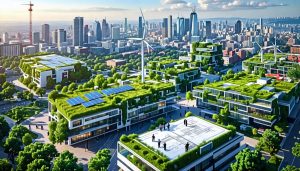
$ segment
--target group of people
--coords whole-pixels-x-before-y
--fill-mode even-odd
[[[166,125],[167,125],[167,128],[169,131],[170,127],[170,123],[165,124],[160,124],[159,127],[160,131],[165,130],[166,130]]]
[[[188,122],[187,119],[184,119],[184,125],[187,126],[188,126]]]
[[[159,149],[161,145],[161,141],[159,138],[158,140],[158,147]],[[155,140],[155,136],[153,133],[152,138],[152,142],[156,141]],[[163,145],[164,150],[166,151],[166,142],[164,142]]]

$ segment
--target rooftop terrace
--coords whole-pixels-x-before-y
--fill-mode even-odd
[[[175,121],[177,122],[170,123],[170,131],[165,130],[161,131],[158,129],[139,135],[138,138],[139,140],[149,146],[154,148],[154,149],[159,151],[172,160],[185,153],[185,146],[188,141],[190,146],[190,150],[204,142],[207,142],[229,131],[228,130],[201,119],[192,116],[187,118],[188,127],[184,125],[183,120]],[[162,144],[166,142],[167,146],[167,150],[165,151]],[[159,138],[161,142],[161,148],[158,148],[158,144],[157,142]],[[154,133],[156,141],[152,143],[152,136]]]
[[[33,59],[37,59],[38,62],[36,63],[43,65],[52,69],[53,69],[65,66],[75,65],[75,64],[80,62],[80,61],[70,58],[58,55],[52,54],[53,55],[49,55],[33,57]]]

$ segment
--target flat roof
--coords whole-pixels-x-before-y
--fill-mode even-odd
[[[192,117],[184,118],[187,120],[188,126],[184,126],[184,119],[179,120],[175,122],[170,123],[170,130],[165,130],[161,131],[158,129],[139,135],[139,140],[149,146],[153,147],[154,149],[159,151],[165,155],[171,160],[172,160],[185,153],[185,146],[188,141],[190,150],[205,141],[207,142],[217,137],[222,134],[229,132],[230,131],[226,129],[204,120],[194,116],[190,116]],[[161,146],[162,147],[158,148],[158,139],[162,140],[161,141]],[[152,137],[153,133],[155,136],[155,140],[156,141],[152,142]],[[166,151],[164,150],[163,145],[164,142],[166,142]]]
[[[37,58],[41,60],[38,61],[38,64],[40,64],[53,69],[60,67],[72,65],[75,65],[77,63],[82,63],[81,61],[77,60],[71,58],[58,55],[54,54],[49,55],[39,56],[33,57],[33,59]]]

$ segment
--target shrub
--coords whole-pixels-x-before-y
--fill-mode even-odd
[[[255,135],[257,135],[258,131],[256,128],[253,128],[252,130],[252,134]]]
[[[155,156],[154,154],[151,158],[152,160],[156,160],[157,158],[156,154]]]
[[[145,155],[147,155],[149,152],[146,150],[144,150],[143,153]]]
[[[282,133],[284,132],[283,128],[282,128],[277,125],[275,125],[274,128],[277,132]]]
[[[122,135],[120,138],[120,140],[124,142],[128,142],[130,140],[126,135]]]
[[[160,157],[157,161],[158,164],[162,164],[163,162],[163,161]]]
[[[129,140],[130,139],[134,139],[138,137],[138,135],[136,134],[132,134],[128,135]]]
[[[191,113],[190,111],[186,113],[185,116],[185,117],[189,117],[193,115],[192,112]]]
[[[139,145],[135,145],[132,147],[136,150],[140,150],[141,149]]]
[[[151,126],[150,124],[149,131],[150,131],[154,130],[156,127],[156,126],[152,124]]]

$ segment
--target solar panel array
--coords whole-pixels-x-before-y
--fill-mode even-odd
[[[84,95],[84,96],[90,100],[92,100],[103,97],[103,95],[96,91],[92,92],[91,92]]]
[[[97,104],[103,103],[105,101],[103,99],[99,98],[98,99],[92,100],[88,102],[82,103],[83,106],[87,108],[93,106]]]
[[[68,105],[75,106],[81,104],[85,102],[85,100],[78,96],[78,97],[68,99],[67,102],[70,104]]]
[[[108,96],[114,94],[116,94],[131,90],[135,89],[131,86],[127,85],[123,86],[122,86],[115,88],[111,88],[102,90],[102,93]]]

